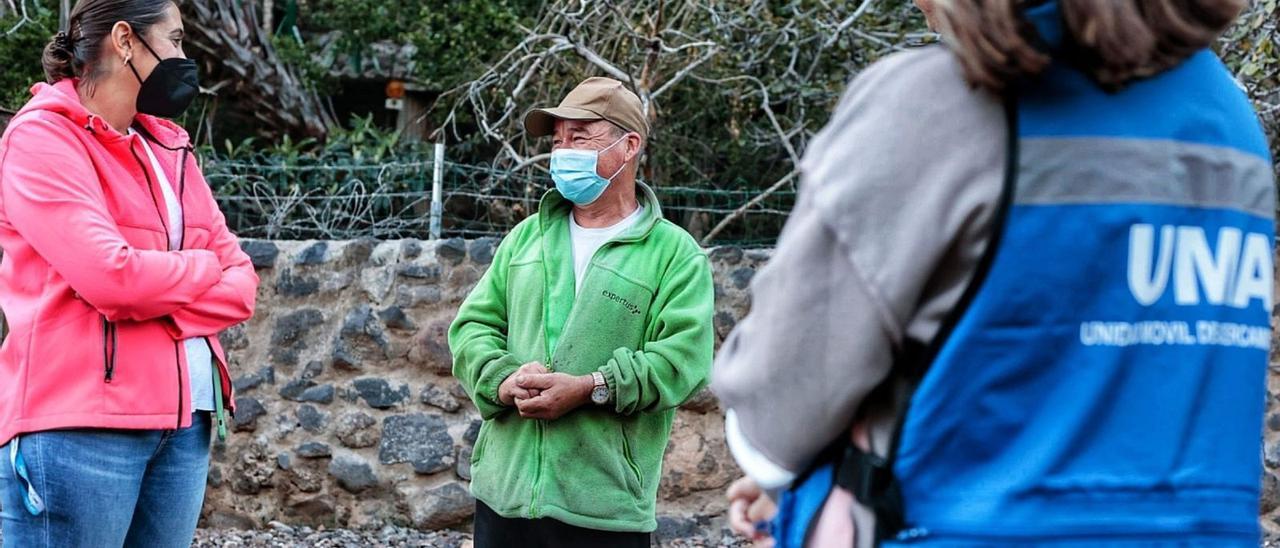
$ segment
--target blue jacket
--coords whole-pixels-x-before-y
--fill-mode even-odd
[[[922,544],[1044,543],[1049,541],[1095,545],[1130,540],[1149,545],[1165,540],[1219,546],[1257,546],[1261,435],[1271,316],[1275,195],[1267,146],[1255,114],[1227,70],[1211,52],[1203,50],[1175,68],[1113,94],[1103,92],[1080,73],[1058,65],[1019,94],[1017,107],[1018,163],[1013,199],[987,278],[939,352],[908,408],[895,468],[912,537]],[[1056,13],[1038,8],[1042,33],[1052,37]]]

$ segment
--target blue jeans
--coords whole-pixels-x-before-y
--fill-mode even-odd
[[[58,430],[26,434],[20,437],[19,448],[30,482],[46,508],[38,515],[32,515],[22,503],[26,485],[17,478],[9,459],[10,445],[0,446],[0,527],[5,547],[190,547],[203,501],[209,462],[211,418],[208,412],[201,411],[194,413],[192,427],[176,430]]]

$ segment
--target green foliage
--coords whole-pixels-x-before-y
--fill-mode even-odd
[[[353,173],[370,170],[377,173],[389,164],[415,164],[428,161],[430,157],[426,144],[402,142],[399,132],[380,129],[374,124],[372,116],[353,118],[349,128],[338,129],[323,143],[311,138],[296,140],[287,135],[274,142],[264,142],[252,137],[234,141],[227,139],[219,146],[203,146],[199,152],[206,162],[206,176],[219,193],[242,194],[261,191],[265,188],[278,193],[318,191],[331,195],[352,191]],[[420,191],[425,187],[421,177],[393,177],[378,180],[385,192]],[[360,177],[358,182],[367,186],[367,178]]]
[[[18,26],[21,17],[20,13],[0,18],[0,68],[0,107],[16,110],[30,98],[29,89],[32,84],[45,80],[41,60],[44,47],[57,31],[58,19],[55,2],[26,0],[28,20]],[[7,37],[3,34],[16,26],[17,30]]]
[[[317,0],[306,4],[302,13],[301,30],[309,34],[331,31],[341,31],[336,47],[357,63],[364,62],[369,44],[385,40],[400,44],[412,44],[418,47],[417,62],[424,69],[415,77],[435,87],[450,87],[476,75],[488,61],[516,43],[520,37],[518,25],[536,15],[543,2],[538,0]],[[308,71],[307,78],[322,82],[327,76]],[[293,60],[301,60],[299,55],[290,55]]]
[[[420,76],[429,83],[440,88],[452,87],[480,74],[487,64],[519,42],[521,34],[518,26],[536,14],[543,2],[531,0],[446,0],[420,3],[415,20],[419,22],[407,37],[418,47],[419,66],[428,67]]]

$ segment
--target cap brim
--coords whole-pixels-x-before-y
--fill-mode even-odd
[[[534,109],[525,114],[524,123],[526,134],[532,137],[540,137],[554,134],[556,120],[601,120],[605,118],[596,113],[585,109],[574,107],[555,107],[551,108]]]

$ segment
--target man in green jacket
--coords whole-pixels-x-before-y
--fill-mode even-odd
[[[713,283],[707,258],[690,234],[664,219],[655,194],[635,176],[649,128],[639,98],[614,79],[590,78],[579,85],[555,108],[531,110],[523,122],[529,136],[554,135],[551,169],[556,188],[546,193],[536,214],[519,224],[501,243],[490,268],[462,305],[448,335],[456,375],[485,419],[472,455],[472,491],[477,500],[474,541],[477,548],[516,546],[650,546],[662,461],[676,408],[706,385],[713,353]]]

